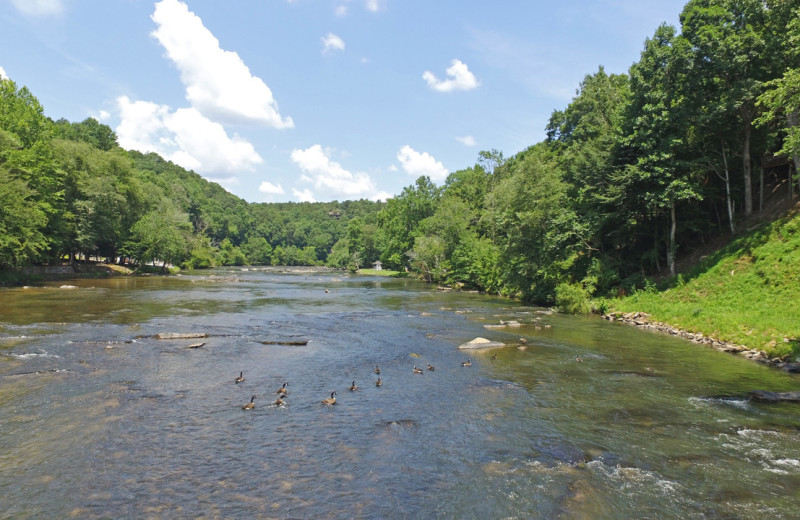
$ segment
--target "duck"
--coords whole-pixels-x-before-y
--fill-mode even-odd
[[[336,397],[335,399],[336,392],[334,391],[330,393],[330,398],[324,399],[321,404],[328,405],[334,405],[336,402]]]
[[[277,400],[272,403],[276,406],[280,407],[285,405],[286,404],[284,400],[283,399],[284,396],[282,395],[277,398]]]
[[[253,395],[251,398],[250,402],[243,405],[242,404],[242,409],[247,410],[253,410],[254,408],[254,401],[257,396]]]
[[[379,376],[377,380],[376,381],[375,386],[378,387],[382,386],[383,382],[382,381],[382,377]]]
[[[422,369],[419,368],[415,366],[413,368],[413,373],[417,374],[421,374],[423,373]]]
[[[246,380],[245,379],[243,376],[243,372],[240,372],[240,375],[235,379],[235,383],[237,384],[242,382]]]
[[[378,365],[376,365],[374,372],[374,373],[379,375],[381,372],[381,371]]]
[[[284,382],[282,386],[274,393],[279,394],[280,394],[280,397],[285,397],[288,393],[288,389],[287,391],[286,387],[288,384],[287,382]]]
[[[349,388],[350,391],[356,391],[358,388],[355,381],[354,380]]]
[[[471,365],[471,359],[469,358],[468,357],[467,361],[462,362],[461,365],[463,367],[470,367]]]
[[[436,370],[435,369],[434,365],[433,367],[429,362],[427,365],[427,370],[432,371]]]

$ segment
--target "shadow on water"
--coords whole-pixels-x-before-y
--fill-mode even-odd
[[[352,276],[320,270],[228,269],[164,278],[78,280],[73,290],[52,286],[4,290],[0,303],[0,518],[220,517],[321,518],[794,518],[800,485],[800,423],[796,406],[758,404],[736,398],[755,388],[782,391],[798,389],[797,377],[677,340],[594,319],[561,316],[503,299],[465,293],[444,293],[414,281]],[[479,336],[506,344],[501,348],[465,353],[456,347]],[[156,339],[157,333],[204,333],[204,338]],[[285,406],[275,406],[276,390],[288,381]],[[321,404],[335,390],[336,405]],[[384,385],[375,386],[377,364]],[[254,410],[241,409],[255,395]],[[436,371],[413,372],[431,363]],[[359,390],[347,390],[355,379]]]

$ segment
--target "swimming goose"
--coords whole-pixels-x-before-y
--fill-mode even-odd
[[[379,375],[381,372],[381,371],[378,365],[376,365],[374,372]]]
[[[336,393],[335,391],[330,393],[331,397],[323,400],[321,404],[328,405],[333,405],[337,402],[335,397]]]
[[[285,401],[283,399],[284,396],[282,395],[278,397],[278,399],[272,403],[276,406],[283,406],[285,405]]]
[[[382,377],[379,376],[375,383],[376,387],[378,387],[382,386]]]
[[[255,395],[253,395],[250,402],[243,405],[242,408],[242,409],[246,410],[250,410],[254,409],[254,401],[257,396]]]
[[[578,362],[582,362],[582,357],[581,359],[580,355],[576,355],[576,361]]]
[[[468,360],[461,363],[462,366],[465,367],[470,367],[471,365],[471,359],[468,358]]]
[[[355,381],[353,381],[351,386],[349,388],[350,391],[354,391],[358,389],[358,388]]]
[[[413,373],[417,374],[421,374],[423,373],[422,369],[417,368],[419,367],[414,366],[413,369]]]
[[[280,395],[280,397],[285,397],[288,393],[288,389],[287,391],[286,387],[288,384],[286,381],[275,393]]]
[[[429,362],[427,365],[427,369],[430,371],[434,371],[435,369],[434,365],[433,367]]]
[[[245,378],[243,378],[243,372],[240,372],[240,376],[235,379],[235,383],[237,384],[241,382],[245,381]]]

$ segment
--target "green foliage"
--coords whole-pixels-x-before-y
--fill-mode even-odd
[[[555,301],[556,309],[560,312],[571,314],[589,314],[591,311],[590,297],[588,292],[582,285],[578,284],[564,282],[557,286],[555,292]]]

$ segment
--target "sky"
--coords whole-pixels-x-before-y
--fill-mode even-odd
[[[569,105],[584,77],[603,67],[607,73],[625,73],[639,57],[645,41],[662,22],[677,26],[684,0],[373,0],[0,0],[0,75],[28,88],[42,105],[48,118],[80,122],[91,116],[114,129],[123,148],[155,153],[216,183],[249,202],[321,202],[363,199],[383,200],[396,195],[424,174],[441,186],[449,173],[474,166],[481,150],[499,150],[507,158],[543,140],[550,114]]]

